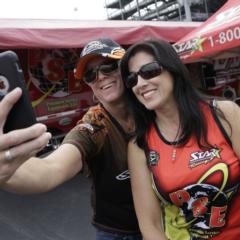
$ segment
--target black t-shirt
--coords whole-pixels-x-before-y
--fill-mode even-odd
[[[117,122],[100,104],[91,108],[78,123],[76,127],[70,131],[65,138],[63,143],[71,143],[78,147],[82,154],[83,158],[85,173],[88,169],[93,180],[92,193],[92,204],[94,212],[93,217],[93,224],[100,229],[111,232],[124,233],[139,233],[139,230],[137,220],[134,209],[130,183],[130,177],[127,165],[127,146],[130,135],[126,133]]]

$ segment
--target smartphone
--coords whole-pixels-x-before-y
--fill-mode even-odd
[[[7,51],[0,53],[0,100],[9,92],[15,88],[19,86],[22,90],[22,95],[16,104],[14,105],[9,114],[3,129],[4,133],[8,132],[12,130],[28,127],[36,123],[36,118],[31,102],[24,78],[23,72],[21,68],[19,63],[19,59],[16,53],[12,51]]]

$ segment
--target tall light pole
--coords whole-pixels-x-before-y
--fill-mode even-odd
[[[189,2],[188,0],[183,0],[183,3],[186,16],[186,21],[192,21],[191,13],[190,9]]]

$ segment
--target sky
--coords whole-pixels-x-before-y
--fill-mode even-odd
[[[94,20],[107,19],[106,9],[104,8],[105,0],[1,0],[1,11],[0,18],[20,18],[55,19],[77,19]]]

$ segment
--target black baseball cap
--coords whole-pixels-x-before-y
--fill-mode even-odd
[[[107,38],[102,38],[90,42],[84,47],[80,55],[80,58],[75,70],[75,78],[81,80],[83,77],[84,70],[87,63],[91,60],[97,56],[100,56],[113,59],[121,59],[125,53],[125,50],[117,43],[111,39]]]

